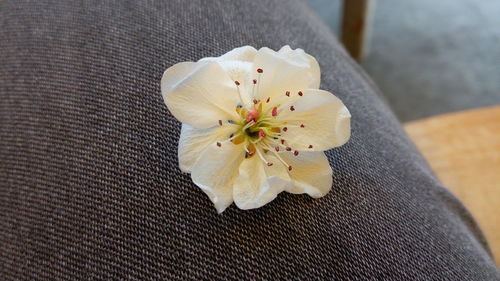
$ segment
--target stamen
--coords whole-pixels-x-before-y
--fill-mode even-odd
[[[300,90],[298,93],[299,96],[303,96],[303,94]]]
[[[241,133],[237,133],[236,135],[232,133],[229,138],[221,142],[217,142],[217,144],[219,147],[223,144],[227,143],[228,142],[233,142],[233,144],[239,144],[243,142],[243,135],[242,137]]]
[[[277,152],[271,150],[273,153],[278,159],[278,161],[279,159],[281,163],[282,162],[284,166],[289,167],[289,166],[280,156]],[[263,144],[264,147],[268,149],[270,149],[267,145]]]
[[[254,97],[258,95],[260,87],[260,83],[261,84],[260,82],[257,86],[256,92],[255,90],[255,84],[257,84],[257,81],[261,81],[261,74],[263,73],[263,69],[259,68],[257,70],[258,74],[259,72],[257,79],[252,80],[254,81],[254,86],[252,90],[252,94]]]
[[[288,91],[287,90],[285,94],[288,98],[290,96],[290,92]]]
[[[309,149],[313,148],[313,145],[309,145],[308,148],[311,148]]]
[[[303,128],[306,126],[303,124],[301,124],[300,127]]]
[[[299,152],[298,151],[294,151],[294,156],[298,156]]]
[[[286,151],[291,151],[293,149],[290,147],[286,147]]]
[[[285,142],[285,140],[283,139],[281,139],[281,144],[284,144]]]
[[[246,157],[252,157],[255,153],[256,149],[255,145],[250,143],[249,145],[247,141],[245,144],[248,144],[248,147],[245,148],[246,152],[247,150]]]
[[[277,116],[278,112],[277,111],[277,107],[274,107],[272,110],[272,114],[273,118],[275,116]]]
[[[274,164],[272,162],[268,162],[267,165],[268,166],[272,166]]]
[[[263,162],[267,164],[269,163],[264,157],[258,148],[256,148],[257,153]]]
[[[288,170],[291,171],[292,170],[292,166],[290,166],[292,165],[288,166]]]
[[[232,141],[237,139],[238,138],[242,137],[242,135],[243,134],[239,133],[235,135],[233,134],[231,134],[229,139],[226,141]],[[236,143],[236,141],[232,143],[238,144],[242,142]]]
[[[266,134],[263,129],[259,129],[258,135],[260,140],[261,139],[263,138],[267,135]]]
[[[230,139],[235,145],[243,143],[245,140],[244,136],[240,134],[239,134],[235,136]]]
[[[270,99],[270,97],[268,97],[266,101],[266,103],[269,103]]]
[[[286,132],[287,132],[288,128],[287,127],[283,127],[283,131]]]
[[[248,146],[248,142],[245,138],[244,143],[245,141],[243,148],[244,146],[244,150],[247,152],[245,153],[249,153]],[[246,159],[246,156],[245,157]]]
[[[254,104],[257,104],[258,102],[257,98],[256,100],[255,98],[253,101]]]
[[[275,148],[276,152],[279,152],[280,150],[279,146],[276,146]]]
[[[291,106],[290,107],[291,112],[292,111],[296,110],[295,109],[293,105]]]
[[[241,130],[244,131],[255,124],[255,122],[256,121],[252,120],[244,126]]]
[[[244,103],[241,92],[239,87],[240,83],[239,81],[234,81],[237,87],[238,94],[240,99],[241,104],[245,104]]]

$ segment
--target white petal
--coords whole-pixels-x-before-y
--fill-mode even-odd
[[[182,126],[179,142],[178,151],[179,165],[182,172],[190,173],[192,167],[207,147],[212,144],[218,141],[222,141],[228,139],[229,137],[235,130],[232,126],[217,126],[210,128],[202,129],[198,129],[184,123]]]
[[[241,104],[247,107],[252,104],[253,97],[252,95],[252,89],[254,85],[252,81],[253,79],[252,73],[252,68],[253,64],[251,62],[231,60],[225,60],[223,61],[218,61],[219,65],[223,68],[226,73],[233,81],[237,81],[240,83],[239,88],[239,93],[237,93],[241,95]]]
[[[292,98],[297,97],[297,93],[306,89],[313,88],[318,88],[320,83],[320,72],[319,65],[313,57],[307,54],[301,49],[292,50],[288,46],[284,46],[278,53],[268,48],[261,48],[257,53],[254,60],[254,74],[260,68],[263,72],[258,80],[258,92],[255,98],[264,100],[270,97],[274,104],[280,104],[287,103]],[[286,91],[290,91],[290,97],[285,96]]]
[[[251,62],[254,60],[255,55],[257,51],[254,47],[250,46],[243,46],[234,49],[228,52],[221,56],[217,57],[211,57],[203,58],[199,61],[210,60],[218,60],[216,61],[233,60]]]
[[[324,196],[331,190],[333,180],[332,177],[332,170],[326,156],[323,152],[301,152],[295,157],[292,153],[282,153],[280,155],[287,164],[292,165],[292,170],[288,172],[292,180],[292,186],[286,191],[297,194],[306,193],[312,197],[317,198]]]
[[[219,57],[210,57],[201,59],[200,61],[214,61],[218,63],[232,80],[240,82],[239,93],[241,96],[241,104],[247,106],[252,105],[253,95],[252,96],[254,84],[253,83],[254,76],[253,69],[253,61],[257,50],[250,46],[245,46],[236,48]]]
[[[284,108],[278,115],[278,120],[287,122],[288,126],[288,130],[282,133],[282,138],[286,140],[286,144],[295,150],[318,151],[322,151],[343,145],[349,140],[351,131],[350,124],[351,115],[341,100],[329,92],[322,90],[309,89],[303,92],[303,96],[297,99],[293,105],[295,110],[291,111],[288,107]]]
[[[219,213],[223,212],[233,201],[233,184],[235,179],[238,175],[238,168],[241,162],[244,158],[244,150],[242,144],[236,145],[230,142],[225,142],[220,147],[215,144],[210,144],[193,166],[191,175],[193,182],[205,192],[214,204]]]
[[[218,63],[214,62],[198,62],[196,63],[181,63],[173,66],[166,70],[162,78],[161,85],[162,94],[165,102],[169,110],[176,118],[182,122],[198,128],[206,128],[211,127],[217,124],[218,120],[235,120],[238,116],[235,109],[240,100],[236,86]]]
[[[235,181],[233,189],[233,196],[235,204],[241,209],[249,209],[261,207],[274,199],[281,192],[289,188],[290,182],[286,167],[280,163],[278,159],[271,155],[266,155],[266,160],[274,164],[271,166],[267,166],[258,155],[254,155],[253,157],[245,159],[241,164],[239,170],[239,175]]]
[[[320,87],[320,78],[321,74],[319,65],[316,59],[312,56],[308,54],[303,50],[299,48],[295,50],[291,49],[289,45],[284,45],[278,52],[286,56],[288,60],[300,62],[302,64],[306,64],[306,60],[309,65],[311,73],[310,74],[311,79],[309,82],[308,88],[316,89]]]

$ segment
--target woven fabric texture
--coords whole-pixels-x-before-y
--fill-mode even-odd
[[[405,135],[391,112],[381,100],[374,85],[349,57],[305,2],[260,0],[254,1],[16,1],[0,1],[0,275],[2,280],[448,280],[499,280],[499,274],[490,256],[484,239],[468,212],[434,177]],[[244,212],[232,206],[219,216],[206,195],[192,183],[189,175],[180,172],[177,160],[177,145],[181,125],[167,110],[160,93],[159,82],[165,69],[178,62],[219,55],[246,44],[256,47],[266,46],[277,49],[286,44],[304,49],[318,59],[322,70],[322,88],[336,93],[352,112],[352,138],[348,144],[327,153],[334,171],[333,189],[327,196],[316,200],[304,195],[281,194],[275,201],[259,209]]]

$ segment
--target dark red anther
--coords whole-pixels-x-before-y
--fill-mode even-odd
[[[291,106],[290,107],[291,112],[292,111],[296,110],[295,109],[293,105]]]
[[[313,145],[309,145],[308,148],[311,148],[309,149],[313,148]]]
[[[253,101],[254,104],[257,104],[258,102],[257,98],[256,100],[255,98]]]
[[[222,144],[219,142],[218,142],[215,144],[219,147],[221,147]]]
[[[235,83],[238,87],[240,84],[240,82],[236,81],[235,82]]]
[[[288,91],[287,90],[285,94],[288,98],[290,96],[290,92]]]
[[[298,93],[299,96],[303,96],[303,94],[300,90]]]
[[[306,126],[303,124],[301,124],[300,127],[303,128]]]
[[[258,73],[263,73],[263,69],[259,68],[257,70]]]
[[[269,103],[270,99],[270,97],[268,97],[266,101],[266,103]]]
[[[285,142],[285,140],[283,139],[281,139],[281,144],[284,144]]]
[[[269,163],[268,161],[267,166],[272,166],[274,164],[270,162]]]
[[[292,170],[292,166],[290,166],[292,165],[288,166],[288,170],[291,171]]]
[[[278,153],[280,149],[279,146],[276,146],[275,149]]]
[[[287,127],[283,127],[283,131],[285,132],[289,129]]]
[[[274,107],[272,110],[272,116],[277,116],[278,112],[277,111],[277,107]]]
[[[219,125],[222,126],[222,120],[218,120]]]
[[[286,151],[291,151],[293,149],[290,147],[286,147]]]
[[[294,155],[297,156],[298,156],[299,152],[298,151],[294,151]]]
[[[264,138],[266,135],[263,129],[259,129],[258,135],[260,140],[261,139]]]
[[[257,82],[257,80],[255,79],[253,79],[253,84],[256,84]]]

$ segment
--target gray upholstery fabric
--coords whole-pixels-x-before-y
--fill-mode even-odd
[[[499,275],[478,228],[462,205],[440,185],[402,131],[390,110],[379,100],[375,87],[304,3],[295,1],[119,1],[102,3],[98,1],[1,1],[0,9],[0,274],[3,280],[158,280],[482,280],[499,280]],[[353,116],[352,139],[346,146],[327,152],[335,174],[332,193],[318,200],[302,195],[281,194],[275,201],[258,210],[242,211],[232,206],[219,216],[206,195],[191,182],[189,175],[180,173],[176,153],[180,124],[170,115],[161,98],[159,84],[163,71],[174,63],[219,55],[233,48],[248,44],[256,47],[267,46],[276,49],[286,44],[303,48],[317,58],[322,68],[322,88],[337,94],[349,107]]]

